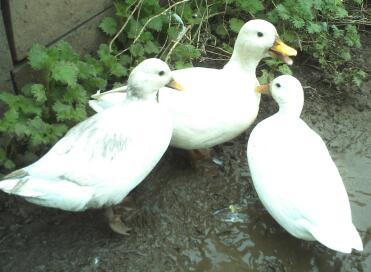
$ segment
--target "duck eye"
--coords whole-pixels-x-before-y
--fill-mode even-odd
[[[160,71],[158,74],[160,76],[162,76],[166,73],[164,71]]]
[[[259,37],[263,37],[263,33],[262,32],[258,32],[257,35]]]
[[[277,83],[274,85],[278,88],[280,88],[282,86],[278,83]]]

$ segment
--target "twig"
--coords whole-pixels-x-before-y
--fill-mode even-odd
[[[192,26],[190,25],[188,26],[184,29],[181,32],[178,36],[173,45],[170,49],[164,61],[167,62],[172,53],[172,52],[179,43],[183,38],[189,29],[191,29]]]
[[[187,2],[190,0],[184,0],[177,2],[169,6],[168,8],[161,12],[153,16],[146,21],[139,33],[136,37],[132,43],[133,44],[135,44],[142,34],[144,30],[151,21],[156,18],[163,15],[164,14],[174,7],[185,2]],[[128,50],[129,50],[129,46],[128,48],[124,49],[114,56],[117,57],[122,54]]]
[[[109,51],[111,54],[112,50],[112,46],[114,42],[119,36],[123,31],[127,25],[129,21],[137,9],[141,4],[144,0],[139,0],[137,4],[134,8],[130,15],[129,15],[127,19],[124,23],[120,29],[115,35],[112,39],[109,44]],[[130,7],[131,6],[127,7],[130,8]],[[132,4],[133,5],[135,2]]]

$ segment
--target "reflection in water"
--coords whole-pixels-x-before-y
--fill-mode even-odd
[[[277,224],[265,210],[260,203],[259,198],[251,199],[240,205],[233,205],[218,210],[213,213],[215,222],[210,223],[210,227],[204,235],[197,238],[196,246],[190,246],[181,252],[186,261],[178,264],[187,271],[371,271],[371,204],[370,167],[371,159],[355,154],[338,154],[335,160],[341,173],[350,198],[354,222],[360,232],[365,248],[363,252],[354,251],[349,255],[333,251],[316,242],[303,241],[293,237]]]

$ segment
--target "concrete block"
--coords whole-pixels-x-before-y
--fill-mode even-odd
[[[5,31],[4,23],[1,11],[1,8],[0,10],[0,92],[13,92],[14,90],[12,81],[11,76],[11,71],[13,67],[13,64],[7,38]],[[4,110],[4,106],[1,102],[0,105],[0,119],[2,115],[2,114]]]
[[[48,45],[54,42],[62,36],[78,26],[111,6],[114,0],[62,0],[58,1],[52,0],[7,0],[10,18],[10,23],[12,31],[13,52],[16,60],[20,61],[26,57],[28,49],[36,42],[40,43],[44,45]]]
[[[88,21],[64,37],[63,39],[70,43],[73,48],[82,56],[85,54],[95,51],[101,43],[108,42],[107,36],[103,34],[101,30],[98,29],[98,25],[103,18],[107,16],[114,16],[114,9],[115,8],[111,7],[97,16]],[[41,77],[41,73],[32,70],[28,63],[24,63],[17,66],[13,71],[13,76],[15,83],[15,87],[19,90],[26,84],[32,82],[39,82]],[[50,46],[53,46],[57,41]]]

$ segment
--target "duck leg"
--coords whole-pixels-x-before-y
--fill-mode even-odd
[[[212,162],[212,158],[210,153],[210,149],[195,149],[193,150],[188,150],[188,152],[190,159],[190,163],[193,169],[198,172],[205,176],[211,176],[209,177],[216,176],[218,173],[218,169]]]
[[[189,155],[191,160],[192,165],[196,164],[196,162],[202,160],[211,159],[210,150],[208,149],[194,149],[192,150],[188,150]]]
[[[107,207],[105,213],[106,217],[107,217],[110,228],[115,232],[122,235],[129,235],[129,230],[130,232],[131,228],[127,227],[123,222],[120,214],[115,213],[114,207]]]

